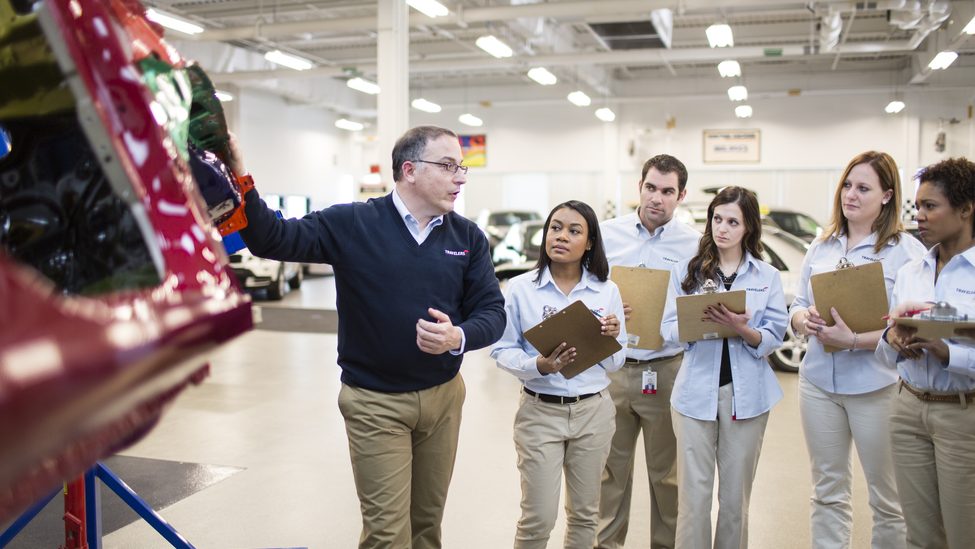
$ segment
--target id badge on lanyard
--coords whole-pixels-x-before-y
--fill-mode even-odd
[[[643,394],[657,394],[657,372],[652,371],[648,366],[648,369],[642,373],[642,378]]]

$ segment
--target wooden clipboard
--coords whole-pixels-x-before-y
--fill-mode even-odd
[[[745,290],[730,291],[682,296],[676,297],[676,303],[678,319],[678,338],[680,342],[689,342],[736,337],[740,336],[733,328],[713,322],[702,322],[701,319],[707,317],[703,312],[709,305],[718,309],[720,301],[730,311],[740,314],[746,311],[746,294]]]
[[[565,378],[570,379],[623,349],[615,338],[602,335],[601,330],[602,325],[593,313],[585,305],[582,301],[576,301],[532,328],[524,332],[525,339],[543,356],[548,356],[563,342],[567,343],[567,348],[575,348],[577,353],[572,362],[562,368],[560,372]]]
[[[924,319],[913,317],[899,317],[894,319],[895,323],[906,326],[917,328],[918,332],[915,336],[926,339],[965,339],[960,336],[954,334],[954,329],[971,329],[975,328],[975,321],[951,321]]]
[[[611,268],[610,278],[619,288],[623,301],[630,304],[632,310],[626,322],[626,329],[628,341],[627,347],[654,350],[662,349],[664,340],[660,333],[660,328],[671,274],[669,270],[653,269],[637,267],[627,267],[616,265]]]
[[[815,304],[821,318],[826,321],[827,326],[834,326],[835,322],[829,309],[834,307],[852,332],[862,333],[885,329],[886,322],[883,318],[889,310],[883,268],[880,261],[809,276]],[[842,349],[837,347],[824,345],[824,349],[828,354]]]

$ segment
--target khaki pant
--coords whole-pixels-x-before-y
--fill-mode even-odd
[[[719,388],[717,421],[703,421],[687,417],[674,410],[673,415],[678,448],[677,474],[680,493],[679,512],[676,540],[676,549],[743,549],[747,547],[750,496],[769,416],[768,412],[750,419],[732,420],[733,387],[730,383]],[[711,514],[715,469],[716,464],[718,475],[718,517],[712,546]]]
[[[940,549],[944,548],[961,549],[975,547],[975,403],[960,404],[922,401],[898,385],[890,404],[890,416],[889,425],[895,476],[907,527],[907,545],[911,548]]]
[[[615,408],[605,391],[574,404],[555,404],[545,402],[523,393],[514,424],[514,437],[522,486],[521,517],[518,523],[514,549],[545,549],[557,519],[562,472],[565,471],[567,525],[564,543],[566,549],[593,549],[598,519],[600,477],[608,454],[610,441],[613,435]]]
[[[653,363],[651,367],[657,374],[657,394],[642,394],[642,376],[648,365],[626,365],[618,371],[607,373],[611,380],[609,391],[616,408],[616,432],[613,438],[609,456],[602,476],[599,526],[596,548],[601,549],[621,549],[625,542],[630,516],[636,443],[642,430],[649,482],[650,502],[650,549],[674,549],[678,510],[678,493],[676,471],[677,450],[672,421],[670,399],[675,379],[680,367],[682,353],[669,359]]]
[[[355,481],[362,515],[363,527],[359,545],[360,549],[437,549],[441,547],[441,525],[446,497],[456,454],[462,407],[466,394],[464,383],[459,373],[453,380],[438,386],[419,391],[403,393],[382,393],[343,385],[339,397],[339,407],[345,420]]]
[[[854,445],[865,476],[873,518],[871,548],[876,549],[904,549],[906,542],[906,529],[895,483],[888,428],[889,405],[894,385],[864,394],[844,395],[825,391],[799,375],[799,409],[804,434],[810,458],[814,490],[811,502],[811,531],[812,547],[820,549],[848,549],[851,545],[853,522],[852,498]]]

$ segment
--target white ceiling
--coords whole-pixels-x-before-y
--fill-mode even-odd
[[[886,89],[895,91],[975,88],[975,40],[961,32],[975,14],[975,1],[792,2],[781,0],[678,0],[440,0],[452,13],[434,20],[410,9],[410,97],[424,97],[447,106],[476,101],[497,104],[563,101],[570,90],[581,89],[596,101],[625,102],[661,98],[673,100],[724,95],[730,85],[745,84],[751,94],[824,93]],[[365,117],[375,115],[375,98],[344,88],[352,70],[375,81],[377,9],[376,2],[347,0],[154,0],[146,5],[200,24],[207,30],[189,40],[171,31],[169,38],[186,57],[198,59],[216,83],[262,88],[295,100]],[[263,53],[277,49],[302,56],[316,63],[316,68],[299,72],[266,62]],[[652,10],[671,9],[673,24],[670,49],[647,31]],[[630,23],[636,36],[637,49],[612,48],[628,41],[599,37],[601,23]],[[709,48],[704,30],[717,21],[727,22],[734,32],[734,48]],[[512,58],[496,59],[475,46],[476,38],[492,33],[514,49]],[[930,71],[926,64],[944,48],[959,52],[959,57],[948,70]],[[527,70],[542,65],[559,77],[558,85],[543,87],[526,77]],[[743,76],[721,79],[716,67],[724,59],[738,60]],[[831,45],[821,29],[833,20],[835,45]]]

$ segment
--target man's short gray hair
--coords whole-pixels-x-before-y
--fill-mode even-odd
[[[428,142],[443,136],[458,137],[453,131],[442,127],[431,125],[413,127],[397,140],[392,151],[393,171],[393,180],[399,182],[402,178],[402,167],[405,162],[413,162],[420,160]]]

